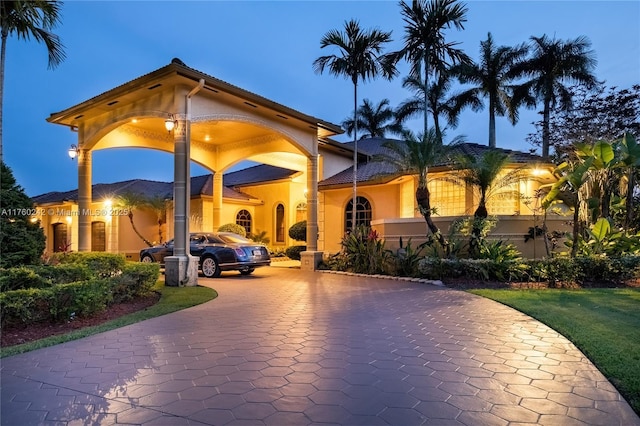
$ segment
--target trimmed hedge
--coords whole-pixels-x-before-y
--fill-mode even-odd
[[[52,265],[63,264],[73,264],[86,266],[96,276],[100,278],[105,278],[119,275],[125,264],[125,256],[120,254],[96,252],[81,252],[61,253],[59,252],[52,255],[49,261]]]
[[[52,321],[71,320],[77,316],[89,316],[102,311],[112,304],[130,300],[137,296],[148,294],[157,281],[159,274],[159,265],[133,262],[122,262],[122,266],[115,270],[107,271],[105,264],[119,265],[121,262],[101,256],[97,257],[84,253],[75,258],[74,263],[67,265],[36,267],[32,270],[28,268],[13,268],[9,270],[12,277],[23,277],[22,283],[36,283],[41,287],[3,291],[0,295],[0,324],[5,325],[26,324],[43,321]],[[93,264],[102,276],[107,274],[108,278],[91,277],[81,281],[66,283],[53,283],[53,276],[63,281],[74,276],[86,275],[89,269],[85,264]],[[45,277],[35,274],[41,272]],[[85,255],[88,259],[79,259]],[[8,275],[2,274],[3,279]],[[4,282],[5,287],[10,285]]]
[[[44,288],[52,286],[52,280],[42,276],[35,271],[35,267],[22,267],[0,269],[0,291],[3,292],[15,290],[37,288]]]
[[[545,282],[552,287],[561,287],[577,285],[584,287],[595,285],[619,285],[628,280],[640,277],[640,256],[628,256],[616,258],[598,257],[588,257],[566,258],[562,257],[538,260],[525,260],[497,262],[489,259],[455,259],[425,258],[420,261],[418,266],[422,277],[432,279],[458,278],[463,277],[485,280],[495,280],[509,282]]]
[[[241,225],[234,223],[228,223],[222,225],[218,228],[218,232],[230,232],[246,237],[247,235],[246,229]]]
[[[285,251],[286,256],[291,259],[294,260],[300,260],[301,258],[300,252],[306,251],[307,247],[302,245],[298,245],[296,246],[292,246],[288,247]]]

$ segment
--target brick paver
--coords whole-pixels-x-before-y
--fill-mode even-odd
[[[640,419],[601,373],[570,342],[541,323],[500,304],[466,293],[421,283],[300,271],[273,267],[259,270],[251,277],[225,273],[221,279],[200,281],[218,290],[219,298],[203,305],[69,343],[1,360],[1,425],[143,424],[148,425],[283,425],[287,424],[404,425],[434,424],[495,425],[524,424],[555,425],[640,425]]]

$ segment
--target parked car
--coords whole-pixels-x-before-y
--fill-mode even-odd
[[[256,267],[269,266],[271,262],[269,253],[266,247],[237,234],[225,232],[217,233],[190,233],[190,254],[199,257],[199,266],[204,276],[210,278],[220,277],[220,271],[237,270],[243,275],[248,275],[254,272]],[[164,244],[140,250],[140,262],[157,262],[163,265],[165,257],[173,255],[174,242],[172,240]]]

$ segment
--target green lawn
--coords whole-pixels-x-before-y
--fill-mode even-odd
[[[32,342],[0,349],[0,358],[13,355],[78,339],[102,332],[107,331],[180,310],[206,302],[217,297],[217,292],[211,288],[203,287],[169,287],[159,281],[153,289],[161,293],[161,298],[156,304],[144,310],[130,314],[96,326],[84,328],[70,333],[54,336]]]
[[[493,290],[483,289],[470,292],[495,300],[512,307],[537,319],[559,332],[573,342],[600,370],[618,389],[637,413],[640,413],[640,289],[592,289],[570,290],[551,289],[541,290]]]

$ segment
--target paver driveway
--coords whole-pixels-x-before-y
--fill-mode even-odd
[[[252,277],[230,274],[216,280],[200,280],[219,290],[219,298],[206,304],[85,339],[2,360],[2,425],[92,424],[198,425],[203,424],[289,424],[440,425],[573,424],[640,425],[640,419],[594,366],[568,341],[542,324],[497,303],[461,292],[418,283],[272,268],[261,269]]]

